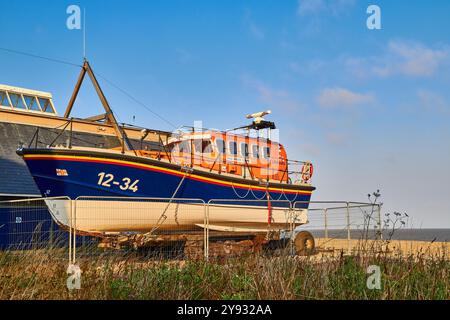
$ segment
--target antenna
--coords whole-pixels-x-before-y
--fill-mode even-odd
[[[270,110],[266,110],[268,111],[264,111],[246,115],[245,117],[248,119],[253,119],[252,123],[249,125],[247,125],[239,127],[233,129],[227,130],[227,132],[242,129],[246,129],[250,130],[251,129],[259,131],[259,130],[266,129],[276,129],[275,123],[273,122],[267,121],[263,118],[267,115],[271,114],[273,112]]]
[[[86,10],[87,9],[83,8],[83,25],[84,23],[83,30],[83,59],[86,59]]]
[[[264,116],[271,114],[271,110],[266,110],[268,111],[264,111],[251,114],[246,115],[246,118],[249,119],[254,119],[254,123],[257,124],[261,124],[259,123],[264,122]]]

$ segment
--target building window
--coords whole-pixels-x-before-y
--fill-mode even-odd
[[[52,99],[50,94],[43,92],[36,91],[8,86],[4,85],[0,85],[0,106],[5,107],[10,107],[17,110],[41,112],[48,113],[46,114],[56,115],[56,111],[53,104]]]
[[[50,113],[55,113],[49,99],[43,98],[39,98],[39,103],[43,112]]]
[[[6,91],[0,91],[0,105],[2,106],[11,107],[11,105],[10,105]]]
[[[9,94],[11,101],[11,102],[14,108],[22,109],[26,109],[26,107],[22,99],[21,95],[13,93],[11,93]]]
[[[41,111],[37,103],[36,97],[35,97],[24,95],[24,99],[29,110],[40,111]]]

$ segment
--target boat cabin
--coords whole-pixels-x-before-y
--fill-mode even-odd
[[[168,139],[163,152],[159,152],[140,150],[139,155],[168,160],[173,163],[191,167],[201,167],[215,173],[233,175],[252,180],[275,181],[281,183],[292,183],[291,179],[292,169],[288,166],[301,165],[299,177],[295,182],[308,183],[311,177],[306,174],[300,174],[310,170],[312,175],[312,165],[308,163],[302,163],[288,160],[285,149],[282,144],[265,138],[259,138],[210,130],[208,131],[181,134]]]

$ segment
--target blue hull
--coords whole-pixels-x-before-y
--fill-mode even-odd
[[[266,205],[267,195],[266,187],[254,182],[250,183],[243,179],[232,179],[216,174],[207,173],[196,170],[187,174],[178,166],[140,157],[101,153],[87,153],[83,151],[68,151],[25,149],[18,152],[24,159],[35,181],[43,196],[48,197],[69,196],[72,200],[82,196],[115,197],[134,197],[167,198],[200,199],[206,202],[212,199],[234,199],[242,205],[255,205],[244,200],[260,200],[259,205]],[[297,206],[297,208],[307,208],[314,188],[293,185],[269,184],[269,193],[274,206],[278,206],[276,200],[293,202],[300,201],[305,203]],[[184,181],[180,183],[185,175]]]

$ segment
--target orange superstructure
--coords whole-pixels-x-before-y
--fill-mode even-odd
[[[285,149],[282,144],[265,138],[252,137],[244,135],[232,134],[211,130],[202,132],[184,133],[169,139],[163,150],[158,152],[154,151],[139,150],[138,153],[142,156],[169,160],[170,162],[180,164],[186,166],[201,167],[220,174],[225,173],[238,176],[249,179],[259,180],[276,181],[282,183],[288,183],[290,178],[288,160]],[[304,162],[302,170],[305,166]]]

